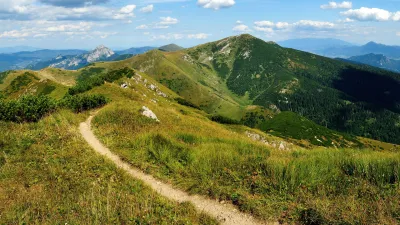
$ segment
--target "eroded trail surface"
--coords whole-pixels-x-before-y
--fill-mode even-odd
[[[80,132],[84,138],[95,151],[111,160],[120,168],[124,170],[134,178],[142,181],[161,195],[169,199],[179,202],[191,202],[200,212],[204,212],[218,219],[221,224],[232,225],[248,225],[269,224],[273,223],[262,222],[255,219],[251,216],[240,212],[232,205],[228,204],[221,204],[215,200],[211,200],[201,196],[194,195],[190,195],[183,191],[176,189],[172,186],[156,179],[152,176],[144,173],[141,171],[122,161],[118,156],[114,154],[97,139],[91,129],[91,121],[94,116],[90,116],[86,122],[80,124]]]

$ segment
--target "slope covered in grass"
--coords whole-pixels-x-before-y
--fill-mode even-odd
[[[394,143],[400,143],[399,115],[400,111],[400,75],[391,72],[360,65],[356,65],[295,50],[283,48],[272,42],[265,42],[249,35],[241,35],[175,52],[168,52],[152,51],[118,63],[120,65],[131,67],[148,74],[180,95],[209,113],[216,114],[239,120],[246,114],[248,105],[258,105],[268,109],[276,109],[295,112],[320,125],[343,132]],[[100,64],[109,66],[117,64]],[[364,126],[366,122],[371,126]]]
[[[52,224],[56,223],[69,224],[193,224],[215,224],[215,222],[206,216],[198,214],[190,204],[178,204],[170,202],[160,197],[139,182],[133,180],[108,161],[95,154],[79,135],[78,127],[80,122],[84,121],[89,114],[74,114],[68,111],[60,111],[37,123],[25,124],[19,124],[0,122],[0,128],[4,131],[0,135],[0,224]]]
[[[143,76],[141,82],[132,82],[135,78],[122,81],[131,84],[129,88],[123,90],[115,84],[95,88],[90,92],[103,94],[115,100],[99,112],[93,121],[93,129],[102,142],[126,161],[148,173],[190,192],[209,196],[223,202],[228,201],[236,205],[240,210],[251,213],[260,218],[271,221],[302,222],[317,218],[319,223],[336,224],[343,224],[395,223],[399,222],[398,192],[399,188],[399,170],[400,156],[399,152],[346,149],[319,149],[305,150],[284,140],[239,125],[222,125],[210,121],[205,113],[194,108],[179,105],[171,98],[163,98],[147,87],[155,81],[142,82],[147,77]],[[156,114],[160,123],[140,115],[141,106],[147,106]],[[279,150],[280,144],[287,146],[284,151]],[[275,146],[267,143],[278,143]]]

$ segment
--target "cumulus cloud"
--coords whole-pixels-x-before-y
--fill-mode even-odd
[[[159,24],[162,25],[171,25],[176,24],[180,21],[178,19],[170,17],[160,17],[161,22],[160,20]]]
[[[247,33],[252,31],[248,26],[243,24],[238,24],[240,25],[236,25],[232,30],[236,32],[243,33]]]
[[[149,13],[153,12],[154,8],[154,5],[147,5],[149,6],[142,7],[140,10],[140,12],[145,13]]]
[[[211,34],[202,33],[192,34],[174,33],[166,33],[168,34],[154,35],[152,36],[152,40],[172,40],[189,39],[207,39]]]
[[[185,36],[183,34],[175,33],[167,33],[169,34],[154,35],[152,36],[152,40],[172,40],[170,39],[176,40],[183,39]]]
[[[268,36],[276,34],[278,32],[291,32],[295,31],[299,32],[322,31],[327,31],[336,29],[336,24],[329,22],[318,21],[306,20],[301,20],[297,22],[293,23],[283,22],[277,22],[277,23],[270,21],[264,20],[266,21],[258,21],[254,22],[254,30],[261,32],[264,32]]]
[[[81,7],[67,8],[59,6],[47,5],[38,5],[35,0],[0,0],[0,19],[5,20],[18,20],[22,21],[31,20],[46,20],[50,21],[65,20],[69,20],[73,21],[77,20],[86,21],[111,20],[129,20],[135,17],[134,13],[135,5],[128,5],[118,9],[119,8],[90,5],[86,5]]]
[[[400,11],[397,12],[392,14],[392,20],[396,21],[400,21]]]
[[[89,22],[73,22],[51,21],[30,21],[16,22],[8,21],[13,27],[22,26],[18,28],[6,31],[0,33],[0,38],[5,39],[19,39],[38,38],[58,36],[67,36],[70,38],[78,37],[91,38],[91,39],[96,37],[105,38],[111,35],[117,34],[114,32],[108,32],[93,30],[93,28],[97,28],[107,26],[104,24]]]
[[[91,5],[94,5],[106,3],[110,0],[40,0],[42,3],[56,6],[69,7],[79,7]],[[11,0],[9,1],[13,1],[15,0]]]
[[[274,27],[275,25],[276,24],[270,21],[256,21],[254,24],[258,27]]]
[[[397,32],[396,35],[399,36],[400,36],[400,32]]]
[[[296,27],[304,29],[331,29],[335,27],[335,24],[330,22],[313,21],[309,20],[301,20],[293,24]]]
[[[343,3],[331,2],[327,3],[329,4],[322,5],[320,6],[322,10],[323,9],[351,9],[352,7],[352,2],[346,1],[341,2]]]
[[[215,9],[213,10],[218,10],[222,8],[228,8],[233,6],[234,4],[235,6],[235,1],[233,0],[198,0],[197,3],[200,6],[204,8]]]
[[[291,24],[286,22],[279,22],[275,23],[271,21],[258,21],[254,22],[255,27],[254,28],[255,30],[260,31],[268,32],[272,32],[275,30],[296,29],[311,29],[316,30],[333,29],[335,26],[335,24],[330,22],[317,21],[307,20],[301,20],[299,21]]]
[[[211,35],[203,33],[199,33],[197,34],[189,34],[187,37],[190,39],[206,39]]]
[[[54,32],[74,32],[78,31],[83,32],[91,30],[93,24],[88,22],[81,22],[78,24],[64,24],[55,26],[51,26],[46,28],[45,31]]]
[[[394,13],[392,13],[386,10],[377,8],[369,8],[363,7],[359,9],[353,9],[343,12],[340,13],[350,19],[352,19],[360,21],[387,21],[392,20],[399,19],[396,15],[400,15],[400,12]]]

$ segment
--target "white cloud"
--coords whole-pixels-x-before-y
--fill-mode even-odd
[[[389,12],[389,11],[377,8],[369,8],[363,7],[359,9],[353,9],[343,12],[340,13],[345,16],[346,16],[350,19],[352,19],[360,21],[387,21],[392,20],[399,19],[397,16],[400,12],[394,13]]]
[[[254,24],[258,27],[273,27],[276,25],[272,22],[270,21],[256,21]]]
[[[276,23],[275,27],[278,29],[286,29],[290,27],[290,24],[286,22],[280,22]]]
[[[133,13],[133,12],[136,7],[136,5],[128,5],[123,7],[120,9],[121,14],[122,13],[125,14]]]
[[[351,9],[352,7],[352,2],[346,1],[341,2],[343,3],[331,2],[327,3],[329,4],[322,5],[320,6],[322,10],[323,9]]]
[[[335,27],[335,24],[330,22],[313,21],[309,20],[301,20],[293,24],[296,27],[306,29],[331,29]]]
[[[262,27],[256,26],[253,28],[257,31],[259,31],[269,33],[273,33],[274,31],[274,29],[270,27]]]
[[[67,7],[79,7],[87,5],[94,5],[99,4],[106,3],[110,0],[39,0],[40,2],[51,5]]]
[[[275,23],[271,21],[258,21],[254,22],[254,30],[266,33],[268,37],[269,36],[275,34],[275,32],[281,32],[279,33],[285,32],[296,31],[300,32],[321,31],[333,30],[337,27],[336,24],[329,22],[318,21],[306,20],[300,20],[300,21],[293,23],[283,22],[279,22]]]
[[[222,8],[228,8],[233,6],[234,4],[235,6],[235,0],[198,0],[197,3],[200,6],[204,8],[208,8],[216,10],[218,10]]]
[[[83,32],[86,31],[91,30],[92,26],[92,23],[85,22],[81,22],[78,24],[65,24],[56,26],[52,26],[45,29],[45,31],[52,32],[62,32],[75,31],[79,31]]]
[[[400,36],[400,32],[397,32],[396,35],[399,36]]]
[[[153,12],[154,8],[154,5],[149,5],[147,6],[146,6],[140,9],[140,12],[145,13],[149,13]]]
[[[30,36],[30,33],[25,31],[11,30],[13,31],[6,31],[2,33],[0,33],[0,38],[22,38]]]
[[[203,33],[199,33],[197,34],[189,34],[187,37],[190,39],[206,39],[211,35]]]
[[[119,11],[119,12],[114,15],[113,18],[118,20],[122,20],[134,17],[135,16],[134,13],[133,13],[136,8],[136,5],[129,5],[122,7]]]
[[[148,26],[144,24],[136,27],[137,30],[141,30],[148,29]]]
[[[114,32],[108,32],[93,30],[95,28],[99,28],[107,26],[106,24],[97,23],[91,22],[81,22],[73,21],[75,22],[57,21],[0,21],[2,27],[4,23],[9,23],[13,27],[18,27],[17,29],[7,30],[0,34],[0,38],[9,39],[33,38],[54,37],[63,37],[67,36],[71,38],[74,37],[82,37],[94,39],[96,37],[105,38],[111,35],[117,34]]]
[[[189,39],[207,39],[211,34],[202,33],[192,34],[174,33],[166,33],[168,34],[154,35],[152,36],[152,40],[172,40]],[[149,35],[149,34],[150,33],[146,34]]]
[[[254,21],[255,28],[256,30],[261,31],[266,31],[270,32],[270,30],[271,29],[286,29],[290,27],[291,25],[289,23],[285,22],[279,22],[275,24],[274,22],[270,21],[256,21],[255,23]],[[266,29],[266,28],[270,28],[270,29]]]
[[[176,24],[180,21],[178,19],[170,17],[160,17],[161,21],[158,23],[161,25],[171,25]]]
[[[396,21],[400,21],[400,11],[397,12],[392,14],[392,20]]]
[[[347,18],[343,20],[338,20],[339,23],[350,23],[355,21],[355,20],[348,18]]]
[[[166,34],[158,35],[153,35],[152,40],[172,40],[170,39],[177,40],[185,38],[183,34],[175,33],[170,33]]]
[[[243,33],[250,32],[252,31],[248,26],[243,24],[238,24],[240,25],[237,25],[232,29],[233,31]]]
[[[45,20],[49,21],[66,20],[74,21],[78,20],[83,21],[115,20],[128,20],[135,17],[134,12],[136,5],[128,5],[121,8],[116,8],[92,5],[85,5],[81,7],[66,8],[60,6],[37,4],[36,0],[0,0],[0,20],[14,20],[18,21],[35,20]]]

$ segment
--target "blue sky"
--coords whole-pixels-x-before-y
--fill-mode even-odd
[[[323,0],[296,1],[292,0],[11,0],[0,0],[0,47],[23,45],[45,48],[55,48],[59,49],[74,48],[90,49],[102,44],[114,48],[123,48],[143,46],[158,46],[170,43],[174,43],[187,47],[242,33],[249,33],[265,40],[279,41],[294,38],[316,37],[323,38],[336,38],[359,44],[363,44],[369,41],[374,41],[386,44],[400,45],[400,0],[363,0],[330,2]]]

